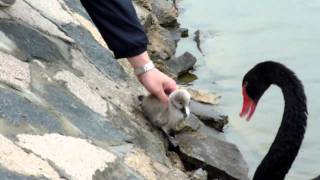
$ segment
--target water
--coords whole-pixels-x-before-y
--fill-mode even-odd
[[[282,116],[284,103],[280,89],[276,87],[271,87],[260,101],[253,119],[249,123],[238,117],[242,104],[241,83],[243,75],[257,63],[266,60],[272,60],[281,62],[293,70],[304,83],[306,92],[308,98],[309,116],[307,131],[303,145],[297,158],[287,177],[290,180],[299,180],[310,179],[320,174],[320,110],[320,99],[318,95],[320,91],[320,49],[320,1],[316,0],[305,1],[301,0],[284,0],[280,1],[274,0],[255,1],[243,0],[182,0],[180,4],[182,11],[179,18],[182,27],[190,28],[190,37],[180,41],[177,51],[178,55],[188,50],[198,57],[198,65],[195,72],[199,79],[194,82],[194,86],[218,92],[222,95],[221,109],[230,116],[230,124],[226,129],[226,135],[228,140],[238,145],[250,167],[250,176],[252,176],[256,168],[266,153],[277,132]],[[193,39],[193,34],[198,28],[207,34],[202,45],[203,55],[199,52]]]

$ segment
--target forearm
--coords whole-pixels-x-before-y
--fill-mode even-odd
[[[135,10],[132,4],[131,0],[80,0],[85,8],[104,39],[110,48],[113,52],[116,58],[126,58],[130,57],[137,56],[146,51],[147,49],[148,40],[143,28],[138,18]]]

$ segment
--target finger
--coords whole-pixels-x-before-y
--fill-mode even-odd
[[[170,94],[178,88],[177,83],[176,85],[175,81],[171,81],[173,82],[167,84],[167,85],[164,86],[164,90],[167,95],[169,95]]]
[[[164,91],[162,90],[159,91],[155,94],[161,102],[165,104],[168,103],[168,97]]]

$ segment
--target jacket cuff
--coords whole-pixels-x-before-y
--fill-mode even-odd
[[[134,49],[123,51],[119,52],[121,51],[115,52],[114,50],[114,55],[116,59],[125,58],[133,57],[141,54],[146,51],[147,51],[147,46],[144,45],[144,46],[139,47]]]

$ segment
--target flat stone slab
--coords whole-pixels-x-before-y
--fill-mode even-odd
[[[6,83],[6,84],[10,86],[14,86],[14,88],[19,88],[17,89],[24,90],[29,89],[29,85],[31,81],[30,74],[29,64],[28,64],[17,59],[15,57],[8,54],[2,53],[0,50],[0,82]]]
[[[191,53],[187,52],[182,55],[176,58],[171,59],[167,61],[167,64],[171,72],[177,75],[183,75],[181,74],[188,72],[191,68],[192,70],[197,60]]]
[[[180,157],[189,163],[197,165],[197,167],[201,167],[207,171],[209,179],[220,178],[233,179],[248,180],[248,168],[246,163],[242,155],[236,146],[230,143],[219,140],[215,138],[209,137],[203,134],[196,132],[192,133],[185,133],[177,134],[175,137],[179,145],[179,149],[181,153]]]
[[[11,172],[5,171],[0,167],[0,175],[1,179],[15,179],[13,178],[22,179],[32,179],[27,176],[41,177],[45,177],[44,178],[57,180],[60,179],[58,173],[50,166],[48,162],[43,160],[34,154],[32,153],[27,153],[4,136],[0,135],[0,164],[3,168],[10,169]]]
[[[213,128],[221,132],[222,132],[225,125],[228,124],[228,117],[222,114],[215,110],[216,106],[199,102],[192,100],[191,99],[190,106],[190,111],[196,116],[205,124],[208,126]]]
[[[42,84],[43,87],[39,88],[36,92],[50,104],[55,112],[64,117],[74,126],[80,130],[83,135],[102,141],[107,142],[111,144],[115,143],[116,144],[123,143],[128,141],[132,141],[133,137],[129,135],[123,131],[117,128],[106,118],[95,112],[85,105],[78,99],[69,92],[69,93],[61,88],[52,85]]]
[[[98,113],[103,116],[107,115],[106,114],[107,109],[107,105],[106,101],[101,98],[101,96],[90,89],[90,87],[81,79],[72,73],[68,71],[58,71],[54,77],[54,79],[61,81],[63,81],[69,90],[71,92],[82,101],[86,105],[94,111]]]
[[[8,38],[13,41],[16,45],[24,54],[27,59],[37,59],[49,62],[52,61],[57,62],[58,60],[62,60],[66,59],[60,49],[56,43],[51,41],[50,39],[40,32],[25,25],[17,23],[12,21],[0,20],[0,31],[3,31]]]
[[[68,24],[63,26],[62,27],[67,34],[76,41],[76,42],[84,51],[88,57],[90,62],[95,65],[97,69],[98,69],[105,74],[110,77],[114,80],[124,80],[129,77],[128,76],[125,72],[121,65],[115,60],[111,52],[107,49],[103,47],[100,43],[96,41],[92,34],[86,29],[84,27],[72,24]]]
[[[79,24],[78,22],[74,20],[72,16],[66,11],[64,10],[59,1],[55,0],[37,1],[39,0],[24,0],[34,8],[38,10],[43,15],[47,18],[55,22],[60,25],[63,24],[67,24],[71,23],[75,24]]]
[[[108,167],[108,163],[114,162],[117,158],[115,155],[101,148],[95,146],[87,142],[86,140],[77,138],[64,136],[57,134],[47,134],[43,136],[27,135],[17,135],[18,140],[17,144],[22,147],[30,150],[44,159],[50,160],[56,167],[64,171],[64,175],[71,179],[84,180],[90,180],[97,170],[103,170]]]
[[[1,122],[0,132],[4,134],[9,136],[13,136],[19,133],[32,133],[37,134],[53,132],[57,132],[62,133],[63,129],[61,125],[59,120],[49,111],[44,108],[33,103],[24,97],[21,96],[13,90],[0,87],[0,124]]]
[[[0,174],[1,180],[49,180],[48,178],[42,177],[27,176],[19,174],[15,172],[10,171],[4,168],[1,168],[0,166]]]
[[[202,103],[215,105],[219,104],[219,101],[221,98],[222,97],[214,93],[209,92],[202,90],[190,88],[187,88],[188,92],[190,93],[193,100],[197,101]]]
[[[71,11],[78,13],[84,17],[89,20],[91,20],[91,19],[82,5],[79,0],[64,0],[65,3],[68,7],[69,9],[70,7]]]
[[[17,19],[35,28],[52,35],[60,38],[67,41],[72,42],[74,41],[70,38],[71,37],[66,36],[64,32],[60,31],[60,29],[54,24],[50,18],[48,19],[45,17],[39,12],[31,6],[25,1],[23,0],[19,0],[21,1],[17,1],[9,8],[4,8],[3,10],[8,14],[15,19]],[[46,11],[50,11],[48,13],[55,10],[57,9],[53,7],[52,1],[50,5],[49,6],[48,1],[46,1],[47,5],[47,7]],[[56,14],[64,14],[64,11],[58,11],[60,12],[56,12]],[[34,3],[38,5],[42,3],[36,3],[39,1],[34,0]]]

